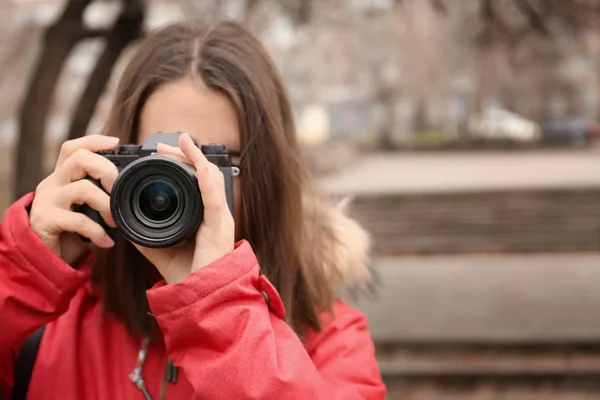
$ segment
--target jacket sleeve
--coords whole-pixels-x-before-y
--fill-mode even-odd
[[[281,300],[272,284],[259,273],[258,263],[249,243],[241,241],[234,251],[191,275],[182,282],[167,286],[163,280],[147,292],[150,307],[163,333],[168,353],[194,388],[195,398],[287,400],[323,399],[332,400],[384,400],[386,391],[377,366],[373,343],[367,330],[364,316],[341,302],[335,304],[333,317],[325,320],[325,327],[320,333],[309,335],[306,347],[295,333],[283,320],[284,312]]]
[[[76,292],[89,278],[89,271],[84,271],[73,268],[50,250],[30,227],[28,209],[33,199],[34,194],[28,194],[12,205],[6,212],[0,225],[0,315],[2,319],[2,328],[0,328],[0,398],[8,397],[7,393],[12,385],[14,366],[20,345],[25,338],[47,322],[55,319],[67,310],[70,301]],[[89,258],[85,256],[81,263],[89,263]]]

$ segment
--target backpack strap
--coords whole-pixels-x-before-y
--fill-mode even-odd
[[[15,367],[14,374],[14,384],[12,396],[12,400],[25,400],[27,395],[30,380],[40,344],[46,325],[44,325],[25,339],[21,347]]]

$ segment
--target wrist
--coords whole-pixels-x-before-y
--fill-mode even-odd
[[[161,274],[164,280],[168,285],[177,284],[184,281],[190,274],[192,272],[189,267],[185,268],[169,268],[173,271],[166,271]]]

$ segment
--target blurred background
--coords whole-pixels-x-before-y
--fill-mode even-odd
[[[3,212],[14,199],[31,190],[51,170],[61,141],[101,130],[118,77],[137,41],[151,30],[189,16],[210,21],[226,18],[238,19],[260,38],[276,61],[288,85],[305,154],[322,188],[336,197],[353,196],[351,212],[372,234],[379,285],[374,298],[348,299],[367,314],[390,399],[600,399],[600,163],[600,124],[600,0],[25,0],[0,0],[0,208]]]

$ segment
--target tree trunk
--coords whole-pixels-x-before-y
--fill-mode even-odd
[[[595,53],[594,62],[594,66],[596,74],[595,76],[596,92],[596,104],[595,102],[596,113],[595,117],[597,121],[600,121],[600,34],[596,33],[594,39],[594,47]]]
[[[245,26],[248,27],[250,26],[255,12],[257,8],[260,4],[261,0],[246,0],[244,9],[243,20]]]
[[[91,0],[71,0],[66,6],[62,14],[56,22],[47,29],[43,38],[43,47],[32,76],[24,102],[21,106],[19,118],[20,126],[20,133],[18,145],[13,186],[13,197],[18,198],[35,188],[43,176],[44,144],[45,127],[55,88],[64,64],[76,43],[85,34],[82,19],[82,14]]]
[[[491,55],[491,49],[479,49],[476,59],[477,64],[475,66],[476,78],[475,85],[475,95],[473,108],[474,114],[479,116],[483,113],[488,97],[490,91]]]
[[[580,117],[584,115],[583,108],[582,96],[580,92],[580,88],[572,83],[568,83],[567,89],[565,93],[566,105],[566,111],[569,116],[574,117],[572,116]]]
[[[380,128],[379,135],[379,141],[378,146],[380,150],[389,151],[396,150],[397,147],[393,140],[393,134],[395,130],[396,119],[395,116],[395,98],[393,90],[385,90],[385,94],[379,99],[385,110],[385,121]]]
[[[600,122],[600,50],[596,59],[595,69],[596,71],[596,120]]]
[[[114,67],[120,56],[127,46],[142,35],[144,15],[143,6],[139,0],[132,0],[123,6],[123,10],[107,35],[105,48],[98,58],[94,69],[91,73],[73,116],[68,134],[69,140],[85,135],[98,101],[104,92],[109,81]]]
[[[523,110],[520,110],[518,106],[518,96],[515,92],[514,88],[505,86],[505,87],[500,88],[500,100],[502,105],[506,110],[517,113],[522,113]]]
[[[422,97],[416,98],[416,104],[415,108],[413,112],[413,121],[412,125],[413,132],[417,134],[421,134],[428,129],[427,108],[426,100]]]

